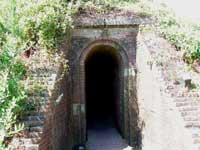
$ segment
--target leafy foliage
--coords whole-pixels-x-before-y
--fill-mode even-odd
[[[144,0],[140,2],[135,6],[134,4],[134,6],[136,11],[140,13],[146,14],[146,16],[152,16],[156,18],[157,22],[157,24],[155,30],[157,31],[163,36],[173,45],[178,49],[176,50],[184,50],[185,52],[184,59],[187,63],[191,64],[195,61],[200,59],[200,49],[199,45],[200,41],[200,30],[199,25],[192,23],[187,21],[182,18],[178,18],[172,10],[168,8],[164,5],[156,5],[153,3],[149,1]]]
[[[0,149],[5,149],[4,141],[6,137],[11,137],[22,129],[23,125],[17,123],[17,119],[20,114],[30,108],[30,104],[26,101],[27,95],[27,91],[25,90],[24,83],[27,75],[26,73],[28,68],[23,61],[22,55],[25,51],[30,50],[34,50],[45,49],[49,53],[55,53],[63,41],[67,28],[72,26],[72,22],[71,15],[75,12],[76,8],[70,3],[65,0],[39,0],[41,1],[33,0],[1,0],[0,3],[1,7],[0,12],[0,86]]]
[[[174,14],[171,13],[171,11],[165,8],[159,8],[161,9],[160,12],[165,12],[163,13],[158,13],[159,20],[159,24],[158,29],[160,33],[162,33],[169,42],[176,46],[176,47],[179,51],[181,49],[186,51],[186,58],[188,63],[193,63],[195,60],[200,59],[200,40],[199,36],[200,34],[200,30],[190,23],[177,18]]]

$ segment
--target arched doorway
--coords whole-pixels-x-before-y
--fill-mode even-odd
[[[123,149],[126,145],[122,139],[123,133],[123,125],[122,127],[123,121],[123,102],[120,98],[120,89],[124,83],[120,83],[120,76],[122,76],[122,61],[121,57],[115,48],[107,45],[99,45],[90,50],[85,60],[85,87],[86,121],[86,125],[87,145],[90,149],[94,149],[98,147],[102,147],[104,149],[110,149],[110,143],[117,143],[112,146],[115,146],[119,149]]]
[[[106,129],[113,128],[117,129],[119,133],[122,133],[122,128],[120,118],[121,118],[120,113],[120,105],[121,107],[120,98],[120,65],[121,61],[114,48],[107,46],[96,46],[88,55],[85,61],[85,76],[86,108],[86,117],[87,135],[89,130],[98,130],[103,132],[105,128]]]
[[[129,142],[130,136],[129,109],[128,104],[129,94],[128,92],[129,88],[129,84],[128,71],[127,69],[129,65],[128,62],[128,58],[125,51],[116,43],[108,40],[105,41],[96,41],[83,50],[80,56],[79,78],[80,96],[80,108],[81,108],[79,117],[80,125],[78,129],[80,129],[79,133],[80,143],[84,143],[87,139],[87,129],[92,126],[91,122],[97,123],[101,120],[97,117],[95,120],[95,113],[90,108],[93,103],[97,104],[95,100],[92,100],[91,87],[92,90],[98,91],[99,95],[103,96],[107,95],[111,97],[111,99],[107,105],[104,104],[105,101],[100,101],[98,102],[104,106],[94,111],[100,114],[99,116],[106,120],[105,117],[103,118],[103,114],[108,117],[107,121],[112,123],[107,126],[112,124],[114,127],[127,142]],[[99,86],[96,90],[93,87],[92,82],[90,86],[90,82],[100,81],[99,77],[103,80],[107,82],[101,82],[102,85],[103,86]],[[95,72],[99,72],[103,73],[104,69],[108,71],[104,71],[105,75],[105,79],[98,75],[95,76]],[[110,90],[110,94],[105,94],[108,92],[100,92],[97,89],[103,87],[104,91],[105,91],[105,87],[109,90]],[[106,111],[101,111],[101,109],[104,110],[105,106],[108,106]],[[102,83],[109,84],[109,86],[105,86],[104,87]],[[108,108],[110,105],[112,109],[108,110]],[[94,77],[94,81],[90,77]],[[100,63],[104,61],[104,64]],[[89,109],[87,108],[89,105]],[[89,98],[89,100],[86,99]]]
[[[117,42],[111,40],[105,39],[97,40],[87,44],[87,46],[79,50],[76,54],[72,55],[72,61],[70,61],[71,71],[71,86],[72,104],[73,138],[73,145],[78,145],[87,143],[89,129],[91,129],[99,126],[102,127],[100,123],[106,122],[103,127],[107,128],[111,127],[115,129],[119,136],[125,140],[129,144],[134,147],[138,145],[138,137],[140,137],[140,132],[138,126],[138,115],[136,93],[135,87],[136,83],[135,81],[136,77],[134,71],[135,68],[133,64],[134,60],[129,59],[129,55],[127,54],[127,50],[123,49]],[[130,59],[134,56],[130,55]]]

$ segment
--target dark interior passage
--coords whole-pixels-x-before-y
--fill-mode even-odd
[[[100,47],[92,53],[87,59],[85,63],[86,79],[86,106],[87,114],[86,112],[87,127],[88,129],[95,128],[108,128],[113,127],[117,128],[118,111],[119,91],[119,61],[115,53],[113,52],[114,50],[109,49],[106,47]]]

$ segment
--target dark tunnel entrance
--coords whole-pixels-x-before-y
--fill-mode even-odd
[[[119,121],[120,115],[120,100],[119,96],[120,86],[120,59],[116,53],[116,50],[111,47],[105,46],[99,46],[94,50],[90,53],[85,62],[85,69],[86,81],[85,85],[86,93],[86,116],[87,132],[92,129],[98,130],[103,132],[105,130],[109,128],[115,128],[120,134],[121,130]]]

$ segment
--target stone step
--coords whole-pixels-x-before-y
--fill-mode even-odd
[[[200,140],[200,132],[198,133],[194,133],[192,134],[192,138],[199,138]]]
[[[196,129],[200,129],[200,122],[198,121],[194,122],[186,122],[185,127],[187,128]]]
[[[174,102],[177,104],[175,105],[179,107],[180,106],[188,106],[188,105],[192,107],[195,106],[193,107],[198,106],[200,106],[200,103],[197,101],[192,101],[189,99],[186,101],[180,101],[176,102],[178,101]]]
[[[193,110],[195,111],[182,111],[181,114],[182,117],[186,117],[191,116],[200,117],[200,112],[196,110],[197,111]]]
[[[24,138],[19,140],[25,144],[23,145],[34,144],[38,144],[40,142],[41,138]]]
[[[25,128],[26,127],[33,127],[42,126],[44,123],[44,121],[40,120],[41,121],[36,121],[32,120],[30,121],[24,121]]]
[[[112,145],[106,146],[107,145],[103,146],[87,146],[90,147],[86,149],[89,150],[134,150],[132,149],[127,147],[123,147],[119,145]]]
[[[189,100],[190,99],[182,98],[174,98],[174,100],[173,101],[178,103],[179,102],[188,102]]]
[[[25,115],[28,116],[39,116],[44,115],[44,114],[46,110],[42,109],[37,109],[33,110],[28,112],[27,111]]]
[[[25,145],[25,150],[38,150],[39,149],[39,145],[35,144],[27,144],[29,145]]]
[[[43,132],[43,126],[39,126],[35,127],[32,127],[28,130],[31,132]]]
[[[98,127],[101,127],[101,130],[97,129],[99,128],[89,129],[88,132],[88,140],[86,144],[86,146],[87,150],[128,150],[128,149],[125,149],[129,146],[127,144],[122,138],[116,129],[112,127],[108,128],[104,128],[104,126],[107,126],[104,123],[100,124],[99,122]],[[129,149],[130,150],[132,150],[132,148],[130,146]]]
[[[44,121],[44,115],[36,115],[32,116],[26,116],[21,118],[22,121]]]
[[[40,138],[42,136],[43,132],[29,132],[29,133],[28,137],[31,138]]]
[[[187,121],[194,122],[199,122],[200,120],[200,118],[199,118],[195,116],[186,116],[188,117],[183,117],[184,121],[189,122]]]
[[[45,91],[41,91],[40,93],[30,93],[29,96],[29,100],[30,102],[34,101],[35,103],[36,99],[37,98],[41,99],[45,99],[46,100],[49,96],[49,92],[47,90],[43,90]]]
[[[190,102],[176,102],[176,107],[181,107],[190,106]]]
[[[34,108],[37,107],[49,105],[51,103],[49,101],[45,101],[43,102],[34,102]]]
[[[188,106],[190,107],[185,107],[179,108],[179,111],[182,112],[192,112],[200,110],[199,109],[199,107],[194,107]]]
[[[50,104],[45,104],[47,105],[38,105],[34,106],[34,110],[38,112],[45,112],[48,107],[49,109]]]
[[[200,138],[196,138],[196,140],[195,138],[193,143],[196,144],[200,144]]]
[[[183,117],[185,124],[185,128],[189,129],[192,134],[193,143],[197,145],[200,145],[200,113],[200,109],[199,105],[200,105],[197,99],[194,100],[193,97],[191,100],[191,97],[187,97],[185,98],[178,98],[175,100],[174,101],[181,114],[182,118]]]

